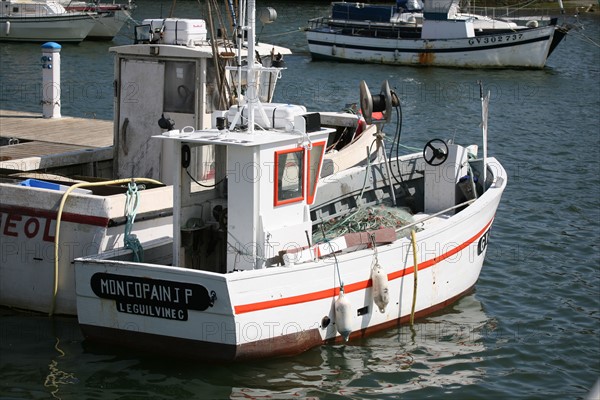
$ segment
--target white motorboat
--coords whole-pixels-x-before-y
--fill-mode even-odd
[[[100,17],[97,13],[89,12],[67,12],[63,6],[54,0],[43,1],[27,0],[0,0],[0,41],[35,41],[78,42],[85,39]]]
[[[78,320],[87,340],[173,356],[224,361],[235,361],[296,354],[322,344],[352,340],[431,313],[450,304],[473,288],[483,265],[494,217],[508,178],[499,160],[487,156],[487,130],[484,122],[483,158],[477,158],[475,149],[437,139],[430,140],[419,153],[387,160],[384,156],[360,166],[349,168],[320,179],[327,139],[333,129],[321,127],[319,113],[300,114],[280,128],[269,125],[258,101],[250,101],[239,109],[247,109],[247,124],[241,110],[205,130],[172,130],[153,137],[170,152],[173,181],[173,235],[142,244],[149,256],[140,261],[130,249],[115,247],[104,253],[75,259]],[[365,83],[361,84],[361,107],[368,123],[373,111],[383,111],[389,117],[395,96],[384,82],[380,96],[372,97]],[[200,185],[189,172],[198,162],[196,155],[205,147],[215,148],[214,175],[210,185]],[[254,65],[238,68],[248,71],[248,99],[254,99],[254,76],[261,68]],[[255,4],[250,0],[248,13],[252,22]],[[249,28],[249,47],[255,33],[251,24]]]

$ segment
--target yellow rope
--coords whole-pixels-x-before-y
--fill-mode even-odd
[[[49,317],[54,314],[56,298],[58,290],[58,281],[59,263],[58,259],[59,249],[59,236],[62,214],[67,198],[72,191],[78,188],[103,186],[110,185],[118,185],[132,182],[132,181],[144,183],[150,183],[159,185],[163,185],[163,183],[152,179],[144,178],[129,178],[127,179],[122,179],[99,182],[85,182],[77,183],[69,187],[62,196],[58,211],[56,222],[54,246],[54,281],[53,294],[51,308],[49,312]]]
[[[414,276],[413,299],[411,312],[410,319],[410,326],[412,327],[414,324],[414,318],[416,303],[417,290],[418,278],[418,262],[417,255],[416,234],[414,228],[411,232],[411,240],[413,249],[414,271]]]

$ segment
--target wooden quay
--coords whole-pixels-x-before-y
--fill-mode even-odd
[[[0,171],[19,173],[20,172],[45,171],[65,167],[80,165],[93,165],[98,162],[109,161],[113,156],[112,148],[113,142],[113,121],[84,118],[69,117],[55,118],[43,118],[41,113],[35,113],[20,111],[0,110]]]

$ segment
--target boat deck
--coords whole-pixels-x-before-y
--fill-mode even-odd
[[[22,172],[109,160],[112,158],[113,132],[113,122],[106,120],[66,117],[55,119],[43,118],[41,114],[21,111],[0,110],[0,169]]]

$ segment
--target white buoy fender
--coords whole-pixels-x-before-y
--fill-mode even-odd
[[[537,21],[535,20],[531,20],[526,23],[526,27],[531,28],[537,28],[539,25]]]
[[[389,302],[388,283],[388,277],[384,270],[377,262],[372,268],[371,274],[371,278],[373,286],[372,292],[373,296],[373,300],[379,309],[381,313],[384,313],[386,307]]]
[[[352,309],[350,301],[345,297],[343,290],[342,290],[334,305],[335,313],[335,322],[337,331],[341,334],[345,341],[347,341],[352,331]]]

